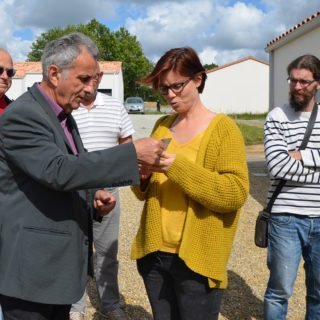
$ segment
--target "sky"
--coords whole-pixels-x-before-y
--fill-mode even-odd
[[[1,32],[0,47],[7,49],[15,61],[25,61],[33,43],[40,34],[54,27],[64,27],[70,24],[86,23],[94,18],[114,31],[124,26],[139,41],[147,58],[155,63],[168,49],[185,46],[191,46],[197,51],[203,64],[215,63],[221,65],[249,56],[254,56],[267,61],[269,57],[265,50],[266,45],[277,36],[284,32],[314,13],[320,10],[319,0],[238,0],[97,0],[0,0],[0,28]]]

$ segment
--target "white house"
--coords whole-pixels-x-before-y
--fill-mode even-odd
[[[274,107],[288,102],[288,96],[287,71],[286,69],[289,63],[299,56],[306,54],[312,54],[320,58],[320,47],[319,43],[320,35],[320,12],[317,12],[299,23],[277,37],[268,43],[264,51],[269,52],[270,74],[270,109]]]
[[[211,70],[207,71],[207,81],[201,98],[206,107],[216,112],[229,114],[234,113],[240,114],[245,113],[263,113],[268,111],[269,103],[269,63],[254,57],[250,56],[225,65],[220,66]]]
[[[23,93],[36,82],[40,82],[42,78],[42,69],[41,62],[15,62],[14,67],[17,71],[15,77],[13,78],[12,85],[10,89],[7,94],[11,99],[15,99]],[[122,69],[121,67],[122,63],[118,61],[101,61],[99,62],[101,70],[104,74],[98,89],[100,91],[108,94],[118,99],[123,103],[124,97],[124,91]]]

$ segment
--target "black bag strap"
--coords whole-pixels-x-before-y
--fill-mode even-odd
[[[310,137],[317,117],[318,109],[318,105],[316,102],[315,104],[310,117],[307,128],[306,129],[303,140],[299,148],[299,150],[304,150],[306,147]]]
[[[306,147],[312,132],[316,118],[317,118],[318,109],[318,105],[319,104],[315,103],[314,107],[310,116],[310,117],[304,136],[303,140],[299,148],[299,150],[304,150]],[[267,212],[271,213],[271,210],[274,203],[282,188],[285,184],[287,180],[280,180],[272,196],[265,209]]]

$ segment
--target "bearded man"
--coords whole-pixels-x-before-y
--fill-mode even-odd
[[[272,207],[269,223],[268,255],[267,264],[270,271],[270,275],[264,299],[264,319],[269,320],[273,319],[282,320],[286,319],[289,298],[292,294],[298,268],[303,256],[306,275],[306,319],[320,319],[320,151],[320,112],[318,112],[308,143],[304,150],[299,150],[302,141],[313,109],[318,107],[316,100],[316,94],[320,86],[320,61],[317,57],[310,55],[303,55],[291,62],[287,67],[289,90],[289,104],[274,108],[268,115],[265,124],[265,153],[268,170],[271,180],[271,185],[268,196],[269,201],[280,180],[286,180]]]

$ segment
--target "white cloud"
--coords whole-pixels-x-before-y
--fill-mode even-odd
[[[69,24],[73,24],[86,23],[94,18],[113,18],[116,14],[115,10],[116,6],[111,1],[99,0],[67,0],[27,0],[2,0],[0,3],[0,10],[1,14],[0,25],[1,34],[0,47],[6,48],[11,54],[15,61],[25,60],[28,53],[30,52],[32,43],[40,33],[55,27],[64,27]],[[24,29],[29,29],[34,38],[30,40],[24,40],[22,34]],[[15,36],[18,32],[21,36]]]
[[[230,0],[159,0],[155,1],[145,0],[51,0],[1,0],[0,5],[1,18],[0,23],[1,35],[0,46],[9,50],[15,60],[24,60],[30,49],[31,44],[39,33],[54,27],[64,27],[69,24],[86,23],[94,18],[105,23],[107,27],[114,26],[125,26],[131,34],[136,35],[147,57],[155,61],[167,50],[174,47],[191,46],[196,49],[204,63],[215,63],[220,65],[249,55],[253,55],[267,60],[268,57],[264,51],[265,45],[275,37],[315,12],[319,9],[319,0],[310,0],[301,2],[301,0],[262,0],[256,1],[240,0],[236,1]],[[28,37],[23,36],[25,28],[29,30]]]
[[[212,49],[212,47],[207,47],[205,48],[199,52],[199,56],[202,63],[203,64],[209,64],[213,63],[218,65],[219,66],[238,60],[238,59],[250,56],[258,56],[258,54],[262,60],[268,61],[268,57],[267,54],[262,54],[257,50],[247,49],[225,50],[220,50]]]
[[[207,47],[205,48],[199,52],[198,53],[202,64],[209,64],[213,63],[218,64],[217,62],[219,61],[219,51],[214,49],[210,47]]]
[[[22,61],[26,60],[26,57],[30,50],[32,43],[32,41],[18,39],[16,38],[11,39],[13,40],[9,40],[8,44],[7,49],[11,54],[13,57],[14,61]]]
[[[274,26],[280,26],[284,27],[280,32],[280,33],[288,29],[319,10],[319,0],[309,0],[305,1],[297,0],[288,0],[284,1],[274,0],[262,0],[268,11],[268,21],[273,29]]]
[[[0,47],[8,50],[12,55],[15,61],[20,59],[24,60],[27,53],[31,44],[29,41],[25,41],[19,38],[13,36],[13,34],[16,29],[12,15],[7,13],[14,12],[12,7],[14,4],[14,0],[5,0],[0,3],[0,12],[2,13],[0,21],[0,28],[1,32]]]
[[[126,26],[130,32],[136,35],[148,57],[155,61],[168,49],[175,47],[188,45],[194,47],[198,52],[204,63],[216,63],[220,65],[251,55],[268,61],[268,56],[264,50],[268,42],[303,19],[317,11],[319,7],[318,0],[311,0],[303,3],[299,0],[289,0],[285,1],[271,0],[260,1],[264,5],[258,7],[257,2],[238,1],[228,6],[229,1],[220,0],[214,1],[207,0],[196,6],[194,1],[183,1],[178,4],[171,2],[149,4],[145,11],[143,17],[135,19],[130,18],[126,21]]]
[[[231,7],[225,7],[219,6],[217,12],[218,20],[216,25],[215,34],[211,40],[211,44],[221,50],[237,50],[245,48],[263,48],[265,40],[265,26],[264,24],[266,16],[263,11],[251,5],[247,5],[238,1]]]
[[[14,19],[16,24],[21,27],[29,26],[42,28],[46,28],[46,29],[60,26],[64,26],[68,24],[74,24],[87,22],[93,18],[107,18],[115,15],[115,7],[112,1],[94,0],[87,1],[87,0],[41,0],[14,0],[13,8],[14,6]]]
[[[209,31],[213,15],[213,7],[211,1],[207,0],[202,0],[200,5],[195,6],[186,1],[178,3],[169,2],[165,3],[156,3],[146,9],[145,17],[134,20],[130,17],[127,21],[126,26],[131,33],[135,34],[141,43],[147,55],[155,60],[167,50],[174,47],[187,46],[191,46],[197,49],[202,47],[203,35]]]
[[[223,6],[217,2],[208,0],[201,1],[201,5],[196,6],[187,0],[180,4],[172,3],[158,3],[149,6],[146,10],[144,17],[135,19],[129,18],[126,23],[126,26],[131,33],[136,35],[142,45],[147,56],[155,61],[167,50],[174,47],[185,46],[191,46],[196,49],[203,63],[215,63],[219,65],[250,55],[258,55],[259,57],[267,60],[267,56],[264,52],[264,47],[269,39],[273,34],[269,32],[270,28],[266,28],[265,23],[267,16],[262,10],[250,5],[244,3],[238,2],[231,6]]]

